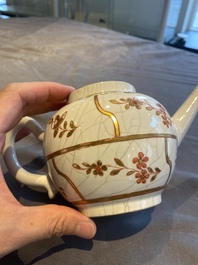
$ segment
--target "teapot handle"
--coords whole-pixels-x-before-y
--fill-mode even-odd
[[[19,131],[24,128],[28,128],[39,141],[43,142],[44,134],[44,130],[41,126],[37,121],[30,117],[26,116],[18,123],[19,124],[6,134],[6,139],[4,147],[3,154],[4,160],[9,172],[21,183],[26,185],[32,187],[32,189],[39,190],[39,188],[44,188],[48,193],[49,198],[53,198],[57,192],[52,182],[46,173],[46,175],[37,174],[31,173],[24,169],[20,164],[17,158],[17,157],[14,145],[16,136]]]

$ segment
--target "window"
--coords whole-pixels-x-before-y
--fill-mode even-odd
[[[191,30],[195,30],[198,31],[198,0],[196,0],[194,3],[194,4],[191,17],[189,25],[189,29]]]
[[[175,35],[178,33],[183,33],[190,30],[191,31],[198,31],[198,0],[172,0],[170,1],[170,5],[169,12],[167,22],[167,27],[175,30]]]
[[[182,0],[171,0],[170,5],[168,16],[167,22],[167,26],[170,27],[174,28],[176,27],[179,16],[180,11],[182,3]]]

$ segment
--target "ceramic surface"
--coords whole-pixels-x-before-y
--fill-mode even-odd
[[[175,166],[177,147],[181,141],[190,125],[189,118],[193,119],[197,112],[198,86],[172,118],[168,114],[167,110],[156,100],[148,96],[136,92],[135,88],[128,83],[115,81],[108,81],[89,85],[75,91],[70,95],[69,104],[58,111],[49,121],[45,131],[31,118],[25,117],[17,127],[7,137],[4,155],[7,165],[11,172],[18,180],[27,185],[41,186],[48,190],[48,194],[52,198],[58,190],[64,197],[75,205],[87,216],[101,216],[117,214],[139,210],[154,206],[161,202],[161,194],[169,181]],[[28,127],[43,143],[48,172],[47,176],[41,176],[29,173],[21,168],[16,158],[13,154],[15,151],[13,146],[14,136],[24,126]]]
[[[169,180],[175,164],[177,140],[176,133],[170,117],[165,109],[160,103],[149,97],[135,92],[134,88],[130,84],[119,82],[105,82],[87,86],[73,93],[70,98],[70,104],[56,113],[49,122],[45,134],[44,148],[50,177],[58,190],[67,199],[72,202],[83,211],[86,215],[93,216],[115,214],[147,208],[155,205],[161,202],[161,193]],[[52,178],[58,174],[59,178]]]

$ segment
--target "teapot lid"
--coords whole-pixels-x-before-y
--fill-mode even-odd
[[[70,95],[68,101],[68,103],[71,103],[77,100],[81,99],[86,98],[95,94],[104,94],[110,92],[136,92],[135,88],[130,84],[126,82],[120,81],[101,81],[103,82],[99,82],[87,85],[75,90]]]

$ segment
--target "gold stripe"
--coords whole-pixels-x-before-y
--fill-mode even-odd
[[[75,191],[82,200],[85,200],[84,196],[83,196],[72,181],[67,175],[60,171],[56,165],[56,164],[53,158],[52,161],[54,167],[58,174],[65,178],[70,185]]]
[[[170,169],[167,181],[166,180],[166,184],[167,184],[170,178],[172,170],[172,163],[170,159],[169,160],[168,151],[168,142],[166,138],[165,141],[165,156],[167,164],[169,165]]]
[[[110,201],[114,201],[117,200],[130,198],[144,195],[156,192],[162,190],[166,187],[166,185],[162,185],[164,186],[161,186],[145,190],[134,192],[126,194],[115,195],[106,197],[95,198],[93,199],[78,201],[73,201],[72,203],[75,205],[81,205],[97,203],[102,203]]]
[[[53,158],[64,154],[70,152],[78,150],[95,146],[100,145],[108,144],[112,143],[129,141],[134,140],[146,139],[153,138],[169,138],[176,139],[178,138],[174,135],[170,134],[158,134],[152,133],[150,134],[135,134],[131,135],[123,136],[116,137],[103,139],[90,142],[83,143],[68,147],[54,152],[46,156],[46,160],[49,160]]]
[[[107,111],[102,108],[99,102],[98,97],[96,94],[94,97],[94,102],[98,111],[107,116],[110,117],[111,121],[112,120],[114,128],[115,133],[115,137],[119,137],[120,136],[120,132],[119,123],[116,117],[113,113]]]

